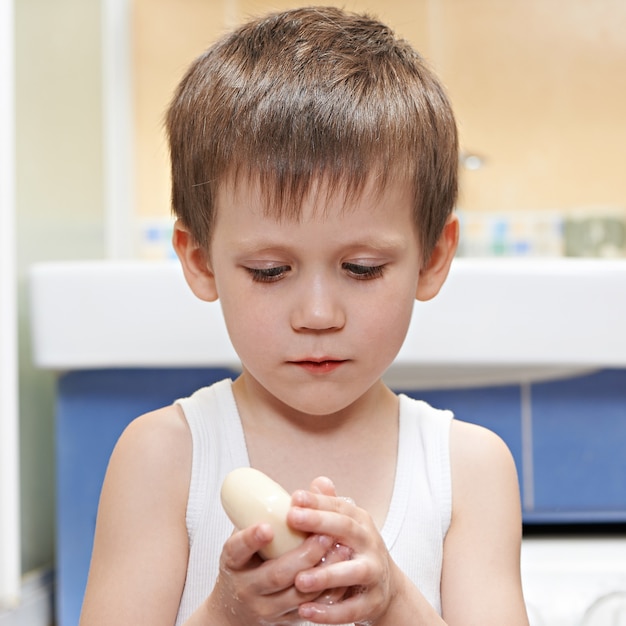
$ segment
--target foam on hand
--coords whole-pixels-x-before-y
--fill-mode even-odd
[[[267,523],[272,527],[274,534],[273,540],[258,552],[265,559],[275,558],[300,545],[307,535],[288,526],[286,517],[291,504],[291,497],[285,489],[262,472],[247,466],[232,471],[226,476],[221,489],[221,499],[224,510],[237,529],[243,529],[258,523]]]

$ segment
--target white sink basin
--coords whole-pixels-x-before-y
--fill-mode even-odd
[[[440,294],[432,301],[416,304],[409,333],[400,354],[386,376],[391,384],[405,388],[423,388],[514,383],[565,376],[604,367],[626,367],[626,260],[556,259],[458,259],[454,261],[449,279]],[[220,366],[238,368],[238,359],[229,342],[218,303],[204,303],[196,299],[186,285],[177,262],[147,262],[88,261],[38,264],[31,271],[31,312],[35,362],[39,367],[57,370],[120,367],[153,367]]]

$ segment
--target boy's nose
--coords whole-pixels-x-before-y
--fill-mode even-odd
[[[302,284],[296,296],[292,314],[292,327],[296,330],[309,330],[314,331],[335,330],[343,327],[345,323],[345,312],[342,300],[340,287],[329,283],[320,277]]]

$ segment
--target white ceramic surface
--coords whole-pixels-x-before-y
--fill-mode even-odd
[[[626,366],[626,260],[556,259],[480,259],[456,258],[446,285],[434,300],[415,304],[413,319],[404,346],[386,377],[395,386],[419,388],[493,384],[548,379],[599,368]],[[177,262],[151,262],[85,261],[34,265],[30,275],[32,324],[35,362],[41,367],[59,370],[110,367],[238,366],[237,357],[229,341],[218,303],[204,303],[196,299],[187,286]]]

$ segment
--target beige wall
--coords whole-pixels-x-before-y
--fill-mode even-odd
[[[473,209],[564,209],[581,206],[626,205],[626,4],[621,0],[509,0],[472,0],[468,2],[442,0],[437,29],[441,54],[436,63],[449,86],[458,117],[464,149],[485,156],[485,166],[479,171],[464,173],[461,205]]]
[[[473,210],[568,209],[577,207],[626,206],[625,146],[626,139],[626,3],[621,0],[431,0],[356,0],[340,3],[348,9],[372,11],[406,37],[432,62],[449,90],[458,118],[464,152],[481,155],[485,163],[480,170],[463,172],[460,207]],[[161,122],[169,98],[186,65],[222,31],[248,15],[304,4],[290,1],[230,0],[134,0],[134,68],[137,182],[137,210],[139,215],[169,215],[169,190],[167,158]]]

